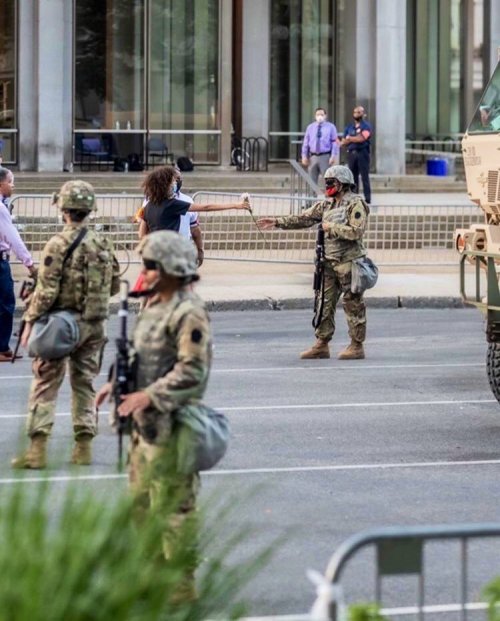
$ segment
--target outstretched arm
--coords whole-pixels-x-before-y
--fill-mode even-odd
[[[223,211],[233,209],[246,210],[250,210],[248,203],[242,202],[241,203],[223,204],[206,204],[202,205],[198,204],[192,204],[188,210],[188,211],[193,212],[202,212]]]
[[[307,228],[322,221],[324,206],[324,201],[319,201],[299,215],[294,215],[282,217],[266,218],[262,218],[257,221],[258,227],[264,230],[276,228],[285,229],[296,229]]]

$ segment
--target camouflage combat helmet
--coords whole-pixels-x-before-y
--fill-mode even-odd
[[[80,180],[72,180],[63,184],[60,190],[53,195],[53,203],[57,205],[60,209],[69,210],[80,210],[94,211],[97,209],[94,189],[92,185],[87,182]]]
[[[325,179],[337,179],[340,183],[352,186],[356,185],[355,184],[353,175],[351,171],[347,166],[341,165],[335,165],[328,168],[325,173],[324,176]]]
[[[150,234],[142,241],[138,249],[143,259],[151,260],[159,263],[165,274],[181,278],[195,276],[197,268],[197,257],[193,243],[176,232],[164,230],[166,231],[157,231]]]

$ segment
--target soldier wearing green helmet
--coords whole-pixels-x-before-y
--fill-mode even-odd
[[[325,199],[319,201],[299,215],[274,218],[264,218],[258,221],[258,225],[263,229],[279,228],[284,229],[297,229],[310,227],[316,224],[320,225],[325,233],[325,269],[323,287],[324,304],[321,321],[315,330],[316,341],[311,348],[303,352],[300,357],[304,359],[330,358],[329,343],[335,333],[335,316],[336,306],[341,296],[348,326],[351,343],[337,355],[339,359],[363,359],[365,355],[363,344],[366,336],[366,309],[362,293],[353,293],[351,289],[352,261],[365,256],[366,252],[362,239],[366,229],[369,212],[368,204],[358,195],[354,193],[355,183],[352,172],[347,166],[333,165],[325,173]]]
[[[140,243],[139,250],[143,264],[144,287],[141,293],[148,296],[148,304],[139,316],[133,334],[133,348],[136,353],[136,391],[123,396],[117,414],[123,417],[131,416],[134,422],[129,451],[129,481],[138,509],[148,511],[154,502],[157,509],[161,503],[169,500],[169,511],[174,513],[165,525],[163,540],[163,553],[167,559],[171,558],[186,528],[196,526],[196,502],[199,486],[199,473],[178,473],[175,461],[175,445],[172,441],[176,412],[186,406],[196,406],[200,404],[206,389],[211,365],[212,339],[209,318],[203,302],[192,290],[192,283],[197,280],[197,252],[191,241],[172,231],[163,230],[151,233]],[[195,541],[191,549],[186,551],[190,560],[175,596],[180,601],[195,598],[194,573],[197,563]],[[97,399],[98,406],[113,393],[110,381],[98,392]]]
[[[49,240],[43,250],[35,289],[24,316],[25,326],[21,340],[22,346],[27,347],[34,322],[56,311],[68,311],[73,315],[78,327],[78,343],[72,352],[63,358],[49,359],[38,353],[33,362],[33,380],[29,396],[27,430],[30,441],[29,450],[12,460],[12,467],[37,469],[46,467],[46,445],[54,423],[56,399],[65,374],[66,363],[69,362],[69,376],[72,389],[72,403],[71,410],[75,443],[71,460],[73,464],[86,465],[91,464],[91,442],[97,431],[97,415],[94,403],[95,393],[92,384],[100,369],[101,353],[106,342],[104,322],[107,317],[110,296],[119,291],[119,267],[110,241],[88,228],[88,215],[97,208],[94,188],[85,181],[73,180],[65,183],[53,197],[53,203],[61,209],[64,228]]]

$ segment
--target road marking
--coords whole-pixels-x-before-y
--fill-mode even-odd
[[[359,364],[355,365],[323,366],[309,366],[279,367],[243,368],[227,369],[212,369],[210,373],[233,373],[270,372],[293,371],[342,371],[363,370],[396,369],[455,368],[486,367],[485,362],[480,362],[476,363],[456,363],[402,364],[373,365]]]
[[[215,408],[224,412],[253,411],[293,410],[304,409],[338,409],[361,408],[384,407],[401,407],[414,406],[447,405],[486,404],[497,403],[496,399],[479,399],[475,400],[447,400],[425,401],[384,402],[348,403],[314,404],[297,404],[261,406],[253,406],[225,407]]]
[[[326,465],[322,466],[303,466],[276,468],[258,468],[217,470],[202,472],[202,476],[207,477],[265,474],[278,474],[318,472],[329,472],[336,471],[340,472],[355,471],[384,470],[460,467],[500,465],[500,459],[495,460],[447,461],[371,464]],[[60,482],[81,481],[112,480],[127,478],[127,474],[94,474],[92,475],[61,475],[34,477],[20,477],[0,478],[0,485],[17,483]]]
[[[476,400],[447,400],[425,401],[385,402],[340,403],[322,404],[292,404],[261,406],[218,406],[214,409],[224,412],[231,412],[289,410],[310,409],[340,409],[361,408],[422,406],[457,405],[484,404],[498,403],[496,399],[478,399]],[[1,414],[0,419],[7,419],[24,418],[27,414]],[[68,412],[61,412],[54,415],[58,417],[65,417],[72,415]],[[99,411],[99,416],[105,416],[109,414],[109,411]]]
[[[255,373],[297,371],[332,371],[373,370],[396,369],[415,369],[438,368],[456,368],[485,367],[485,362],[479,362],[475,363],[445,363],[399,364],[377,365],[368,365],[364,364],[335,366],[309,366],[279,367],[225,368],[220,369],[216,368],[212,369],[210,373]],[[0,381],[32,379],[33,375],[20,375],[16,376],[6,376],[0,377]],[[109,372],[103,372],[99,376],[107,376]]]

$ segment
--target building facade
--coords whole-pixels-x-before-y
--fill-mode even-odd
[[[0,18],[0,136],[4,163],[26,170],[61,171],[82,162],[82,155],[93,153],[97,162],[137,154],[141,160],[149,154],[187,156],[199,164],[230,165],[233,136],[263,136],[269,141],[271,159],[287,159],[318,106],[324,106],[340,131],[348,123],[354,104],[363,104],[375,129],[375,168],[379,173],[400,174],[405,170],[405,139],[454,137],[464,130],[496,60],[500,37],[500,3],[494,0],[3,0]]]

